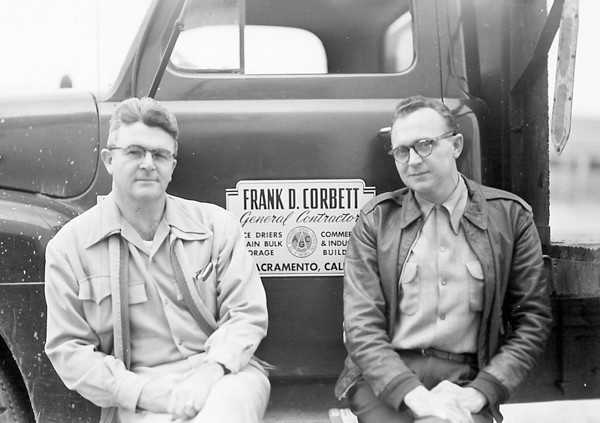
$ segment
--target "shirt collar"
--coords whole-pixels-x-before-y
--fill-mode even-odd
[[[187,240],[198,240],[205,239],[212,235],[212,231],[196,218],[192,218],[182,204],[173,197],[167,194],[165,213],[160,224],[168,226],[176,237]],[[96,212],[97,222],[91,230],[87,245],[89,247],[106,238],[116,233],[122,233],[125,238],[129,238],[130,232],[135,230],[124,220],[112,193],[110,193],[98,203]]]
[[[167,195],[166,209],[164,219],[171,229],[172,233],[181,239],[190,240],[203,240],[213,235],[212,231],[205,225],[201,221],[198,217],[192,217],[189,213],[188,209],[184,207],[185,201],[169,195]]]
[[[450,217],[450,223],[455,234],[458,234],[460,226],[460,221],[466,208],[468,197],[468,190],[462,176],[459,175],[459,179],[457,185],[451,194],[441,206],[447,210]],[[415,199],[421,211],[425,216],[429,216],[430,212],[437,205],[415,192]]]
[[[89,247],[106,238],[113,234],[121,232],[121,223],[122,217],[114,198],[113,194],[109,193],[108,195],[99,201],[95,209],[96,215],[96,224],[92,225],[88,238],[87,247]]]

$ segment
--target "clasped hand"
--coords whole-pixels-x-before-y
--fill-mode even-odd
[[[139,408],[152,412],[170,414],[173,421],[185,421],[196,416],[202,409],[213,386],[224,374],[222,366],[215,363],[204,363],[194,370],[183,376],[167,376],[154,379],[148,382],[142,391],[138,404]]]
[[[430,391],[421,386],[409,392],[405,397],[405,403],[417,417],[435,416],[445,420],[450,423],[474,423],[472,415],[479,412],[486,405],[486,400],[482,393],[472,388],[464,388],[448,381],[442,381]]]

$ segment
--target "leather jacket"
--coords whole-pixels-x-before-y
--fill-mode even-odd
[[[543,262],[540,242],[530,206],[517,196],[507,192],[483,186],[464,177],[468,191],[468,202],[461,221],[469,244],[482,266],[484,277],[484,304],[477,341],[477,357],[479,373],[470,385],[483,393],[499,418],[498,404],[505,402],[532,369],[538,356],[543,349],[551,328],[551,313],[547,284],[543,274]],[[412,192],[407,187],[393,192],[378,195],[364,207],[350,239],[345,260],[344,294],[345,342],[349,354],[336,386],[336,396],[341,399],[362,375],[380,399],[396,409],[402,405],[405,394],[421,384],[417,378],[405,365],[391,344],[401,293],[398,288],[400,273],[424,219]]]

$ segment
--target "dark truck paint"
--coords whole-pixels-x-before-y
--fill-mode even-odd
[[[80,195],[88,189],[94,180],[99,160],[98,117],[95,99],[91,94],[63,91],[56,94],[49,94],[42,96],[22,96],[2,99],[0,103],[0,140],[2,147],[1,155],[0,178],[2,188],[41,194],[58,198],[71,198]]]

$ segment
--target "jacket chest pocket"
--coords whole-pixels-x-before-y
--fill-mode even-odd
[[[400,301],[399,306],[401,314],[410,315],[415,314],[418,309],[420,300],[420,284],[418,281],[418,265],[415,263],[405,263],[399,282],[399,291]]]
[[[97,334],[101,336],[113,330],[112,309],[112,301],[110,279],[109,275],[98,275],[89,277],[79,282],[79,291],[78,296],[82,303],[84,313],[88,323]],[[146,285],[144,281],[134,281],[129,283],[129,289],[128,296],[130,305],[140,304],[147,302]]]

